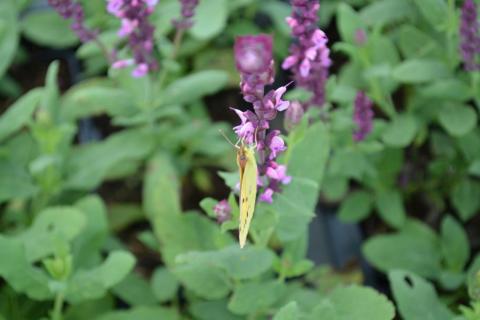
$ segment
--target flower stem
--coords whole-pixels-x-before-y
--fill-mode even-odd
[[[57,294],[55,298],[53,311],[52,312],[52,320],[62,320],[63,318],[62,310],[63,308],[64,298],[64,294],[61,292],[57,293]]]
[[[177,29],[174,37],[173,44],[173,49],[170,58],[171,60],[175,60],[177,56],[178,52],[180,48],[184,33],[184,29]],[[168,74],[168,68],[163,68],[161,73],[159,77],[158,85],[159,89],[162,89],[165,81]]]

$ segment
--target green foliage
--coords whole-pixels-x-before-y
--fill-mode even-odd
[[[394,307],[390,301],[384,296],[369,288],[353,286],[343,288],[341,287],[335,290],[328,298],[323,300],[318,306],[314,308],[312,313],[308,319],[323,319],[336,320],[359,319],[386,320],[392,320],[395,315]]]
[[[407,320],[423,319],[440,320],[445,319],[445,320],[453,318],[453,314],[439,299],[434,288],[431,284],[414,274],[406,271],[391,271],[389,274],[389,280],[391,284],[394,296],[398,306],[398,309],[403,318]]]
[[[401,269],[410,270],[422,276],[427,277],[434,278],[438,276],[441,268],[440,263],[441,258],[439,249],[440,247],[440,242],[436,234],[428,226],[416,221],[407,221],[406,225],[398,232],[393,234],[376,236],[369,239],[363,246],[363,251],[367,259],[375,266],[381,270],[386,272],[393,269]]]
[[[21,26],[23,33],[28,39],[40,45],[51,46],[51,47],[60,48],[68,47],[78,43],[78,39],[70,28],[70,23],[51,10],[40,10],[29,14],[22,21]]]
[[[19,40],[19,29],[18,22],[16,17],[18,13],[15,4],[14,0],[5,0],[0,5],[0,57],[3,57],[0,60],[0,78],[3,76],[13,58],[14,58],[17,48]]]

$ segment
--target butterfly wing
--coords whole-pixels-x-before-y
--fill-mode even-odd
[[[257,176],[258,174],[256,161],[254,151],[254,149],[250,147],[242,147],[237,158],[240,170],[240,215],[239,238],[240,246],[242,249],[245,244],[255,207],[257,188]]]

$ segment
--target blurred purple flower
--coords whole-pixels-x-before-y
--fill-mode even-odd
[[[179,1],[181,5],[181,18],[179,19],[174,19],[173,22],[174,26],[178,29],[186,29],[190,28],[193,24],[192,17],[193,17],[195,13],[195,9],[197,6],[199,2],[199,0],[179,0]]]
[[[480,43],[479,24],[477,18],[477,9],[474,0],[465,0],[461,12],[460,35],[460,50],[464,64],[465,71],[471,71],[480,70],[480,65],[476,61],[476,57],[480,52]]]
[[[367,40],[367,35],[364,29],[357,29],[355,32],[354,39],[356,44],[360,46],[366,45],[365,44]]]
[[[277,113],[288,109],[290,102],[281,99],[286,91],[286,85],[275,90],[271,90],[265,94],[265,86],[272,84],[274,80],[274,67],[271,36],[265,35],[237,37],[234,48],[236,65],[241,77],[240,87],[245,101],[253,104],[254,112],[249,110],[243,112],[233,108],[242,122],[233,128],[238,137],[248,144],[256,143],[259,157],[259,180],[258,185],[265,188],[260,197],[261,201],[271,202],[273,194],[280,191],[280,185],[291,181],[286,175],[286,167],[281,168],[279,174],[275,175],[278,166],[274,161],[280,153],[286,150],[285,143],[280,135],[280,131],[276,130],[266,133],[270,126],[269,122],[276,118]]]
[[[121,68],[132,64],[136,65],[132,72],[132,76],[137,77],[143,77],[150,71],[157,69],[158,66],[153,56],[153,39],[154,27],[149,23],[148,18],[151,15],[158,0],[108,0],[107,7],[107,11],[121,20],[121,27],[118,32],[119,37],[128,37],[128,44],[132,52],[133,58],[133,63],[124,63],[131,60],[120,60],[113,64],[113,68]]]
[[[55,10],[65,19],[72,19],[71,28],[81,41],[85,43],[91,41],[97,37],[97,31],[91,30],[85,26],[85,22],[84,13],[83,9],[81,5],[75,1],[71,0],[48,0],[48,4]]]
[[[372,130],[372,123],[374,115],[372,108],[372,102],[366,95],[363,91],[358,91],[354,103],[354,114],[353,118],[357,128],[354,132],[353,136],[354,140],[358,142],[363,141],[366,137]]]
[[[216,215],[218,223],[222,223],[231,219],[231,208],[227,200],[225,200],[225,199],[220,201],[215,205],[213,210]]]
[[[318,0],[291,0],[292,8],[292,13],[290,17],[287,17],[287,22],[291,29],[295,39],[290,48],[290,54],[284,61],[282,65],[282,69],[290,69],[293,73],[295,81],[298,86],[311,91],[313,95],[310,102],[305,105],[305,107],[312,105],[322,106],[325,101],[325,87],[329,72],[328,71],[331,64],[330,55],[330,51],[327,45],[328,40],[324,32],[317,27],[318,17],[317,13],[320,7]]]
[[[291,102],[289,107],[286,111],[285,117],[284,120],[284,126],[287,131],[292,131],[295,127],[301,120],[304,114],[304,111],[302,106],[298,101],[294,101],[292,102]]]

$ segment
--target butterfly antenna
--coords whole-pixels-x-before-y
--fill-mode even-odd
[[[257,132],[258,126],[256,129],[255,127],[254,137],[254,141],[255,143],[253,147],[255,150],[257,147]]]
[[[238,141],[237,144],[234,144],[226,135],[223,131],[224,130],[219,129],[220,134],[226,139],[228,143],[232,145],[234,148],[238,148]]]

